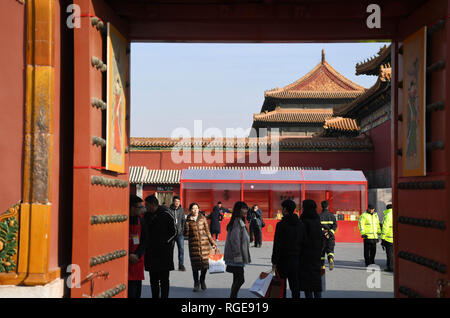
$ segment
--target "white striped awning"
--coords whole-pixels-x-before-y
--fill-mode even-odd
[[[129,178],[131,184],[179,184],[180,182],[181,170],[175,169],[170,170],[154,169],[149,169],[143,166],[131,166],[129,172],[130,180]]]
[[[144,166],[130,166],[129,173],[129,180],[131,184],[158,184],[162,185],[167,184],[180,184],[181,169],[173,169],[169,170],[157,169],[149,169]],[[226,167],[201,166],[192,166],[187,169],[192,169],[196,170],[200,169],[211,170],[264,170],[268,169],[287,170],[322,170],[321,167],[263,167],[240,166]]]

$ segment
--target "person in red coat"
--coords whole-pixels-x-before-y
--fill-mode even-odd
[[[130,194],[130,207],[129,214],[130,212],[129,229],[129,259],[128,282],[128,298],[141,298],[142,280],[144,280],[144,260],[145,246],[144,242],[145,238],[145,234],[142,225],[142,216],[146,210],[143,200],[134,194]]]

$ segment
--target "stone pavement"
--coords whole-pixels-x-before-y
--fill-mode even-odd
[[[386,262],[386,254],[378,243],[376,258],[376,264],[381,268],[380,272],[368,271],[364,265],[362,243],[337,243],[335,250],[335,267],[333,271],[326,270],[326,290],[323,294],[323,298],[390,298],[394,297],[393,288],[393,273],[383,272]],[[228,298],[232,281],[232,274],[227,272],[219,274],[207,274],[206,279],[207,291],[193,292],[193,281],[187,242],[185,240],[185,262],[186,272],[174,271],[170,272],[170,282],[171,286],[169,296],[171,298]],[[250,248],[252,263],[245,267],[245,282],[239,293],[238,298],[257,298],[248,290],[260,273],[271,269],[272,242],[263,242],[262,248]],[[145,272],[145,279],[142,290],[142,298],[151,298],[148,272]],[[177,249],[175,245],[174,257],[176,270],[178,268]],[[224,248],[224,241],[219,241],[218,246],[223,254]],[[371,284],[374,288],[367,287],[367,281]],[[378,274],[379,280],[375,279]],[[375,285],[379,281],[379,286]],[[290,293],[288,288],[288,298]]]

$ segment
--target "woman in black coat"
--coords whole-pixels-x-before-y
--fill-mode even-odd
[[[312,298],[314,293],[314,298],[320,298],[322,289],[321,264],[322,236],[322,227],[320,222],[320,218],[316,210],[316,203],[312,200],[304,200],[302,204],[302,214],[300,218],[303,223],[304,223],[306,231],[306,240],[304,241],[304,245],[301,251],[299,272],[300,282],[300,290],[305,292],[305,298]]]
[[[208,218],[209,218],[211,222],[210,225],[210,232],[213,237],[215,234],[215,238],[217,241],[219,235],[221,231],[221,226],[220,222],[222,221],[224,217],[224,213],[229,211],[222,207],[218,205],[214,207],[212,212],[211,213]]]

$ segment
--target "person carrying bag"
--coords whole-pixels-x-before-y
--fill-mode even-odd
[[[188,209],[192,212],[186,218],[184,233],[184,237],[188,238],[189,253],[190,257],[194,282],[194,292],[198,292],[201,286],[202,291],[207,289],[205,280],[207,271],[209,267],[209,256],[211,253],[211,245],[214,250],[217,246],[216,242],[212,239],[206,217],[200,212],[198,203],[191,203]],[[200,272],[200,278],[198,277]]]
[[[273,276],[266,294],[264,298],[285,298],[286,290],[286,279],[282,278],[279,274],[278,271],[275,271],[275,275]]]
[[[227,226],[227,236],[225,246],[224,257],[225,263],[227,266],[226,271],[233,274],[233,282],[231,287],[230,298],[237,298],[237,295],[241,287],[245,281],[244,276],[244,269],[245,265],[250,263],[251,261],[249,249],[249,237],[245,222],[245,216],[248,210],[248,206],[245,202],[239,201],[234,205],[232,216],[228,225]]]
[[[300,259],[303,245],[306,239],[306,232],[305,225],[299,220],[298,216],[294,213],[296,206],[295,202],[291,200],[286,200],[282,202],[283,219],[276,224],[271,262],[272,260],[273,272],[279,273],[279,278],[288,279],[291,292],[293,298],[300,298],[300,282],[299,275]],[[284,298],[286,295],[286,284],[284,284]]]

